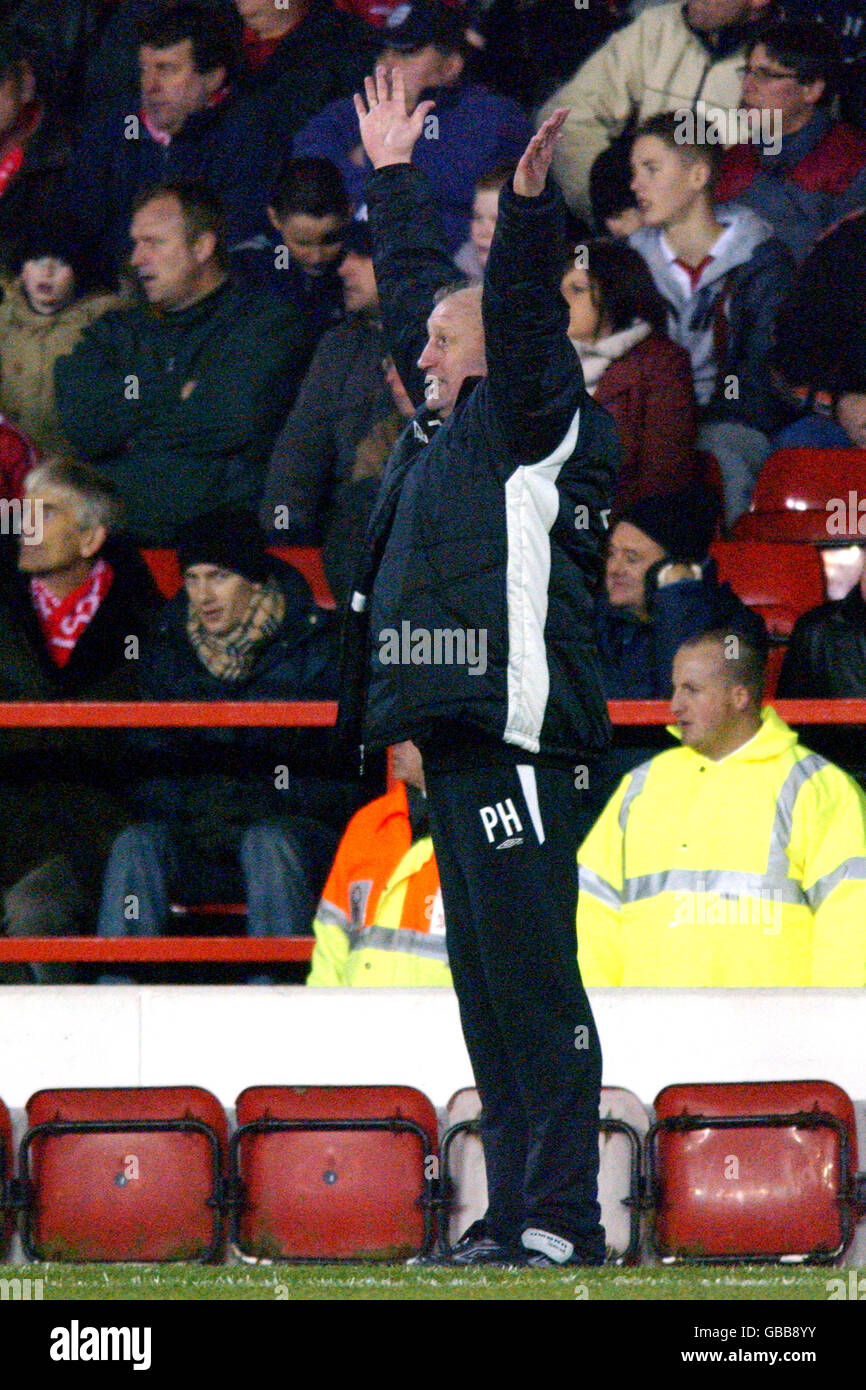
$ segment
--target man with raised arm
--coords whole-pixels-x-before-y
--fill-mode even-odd
[[[561,295],[562,203],[545,179],[566,110],[557,111],[532,138],[502,199],[483,287],[456,287],[426,180],[410,159],[432,102],[423,102],[407,117],[401,74],[378,70],[356,102],[365,149],[376,171],[367,192],[385,336],[410,397],[425,400],[397,442],[386,468],[348,618],[341,726],[374,748],[412,738],[423,752],[432,835],[441,879],[449,955],[466,1042],[483,1105],[482,1129],[489,1191],[488,1215],[465,1232],[454,1252],[458,1263],[598,1264],[605,1258],[597,1190],[600,1051],[595,1025],[575,964],[577,792],[585,755],[606,745],[609,729],[594,647],[592,609],[619,452],[615,426],[585,391],[580,365],[567,336],[568,313]]]

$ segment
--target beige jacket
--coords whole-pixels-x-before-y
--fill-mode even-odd
[[[56,360],[72,351],[88,325],[102,314],[120,304],[118,297],[104,292],[85,296],[54,315],[40,315],[32,310],[17,279],[6,285],[0,309],[0,411],[27,433],[40,453],[59,452],[69,454],[72,450],[62,431],[56,410],[53,373]]]
[[[572,112],[564,127],[552,168],[569,205],[576,213],[590,219],[589,172],[594,159],[624,130],[631,116],[640,121],[660,112],[701,106],[735,109],[739,103],[742,82],[737,70],[744,60],[742,48],[729,57],[716,61],[683,19],[681,2],[648,6],[631,24],[614,33],[545,104],[538,116],[539,123],[557,107],[570,106]]]

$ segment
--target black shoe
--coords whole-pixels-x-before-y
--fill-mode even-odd
[[[526,1261],[526,1252],[517,1244],[504,1244],[498,1241],[488,1233],[486,1222],[482,1219],[473,1223],[463,1234],[452,1249],[449,1263],[463,1266],[486,1265],[523,1265]]]

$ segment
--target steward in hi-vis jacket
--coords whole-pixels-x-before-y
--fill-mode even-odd
[[[579,850],[578,946],[581,975],[587,985],[744,987],[859,986],[866,984],[866,800],[854,781],[838,767],[799,744],[796,735],[770,707],[763,708],[757,734],[718,762],[687,746],[666,751],[628,773]]]
[[[346,828],[313,922],[316,940],[308,984],[315,986],[451,986],[442,900],[423,792],[400,781],[386,794],[359,810]]]

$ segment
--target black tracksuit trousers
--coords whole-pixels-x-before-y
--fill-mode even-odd
[[[575,1258],[604,1256],[604,1238],[597,1196],[601,1053],[596,1027],[577,967],[575,919],[577,897],[578,797],[570,768],[540,766],[514,748],[514,761],[475,767],[471,755],[442,764],[440,748],[425,773],[432,836],[441,880],[449,957],[465,1039],[483,1106],[482,1127],[489,1195],[487,1225],[493,1237],[506,1244],[518,1243],[521,1232],[534,1226],[574,1242]]]

